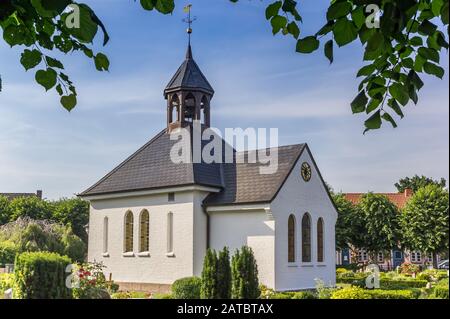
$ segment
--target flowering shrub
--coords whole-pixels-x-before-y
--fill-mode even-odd
[[[407,274],[411,275],[419,272],[419,270],[420,270],[418,265],[412,264],[408,262],[404,262],[400,267],[400,272],[403,274]]]
[[[107,281],[103,273],[105,266],[101,263],[95,262],[91,263],[76,264],[73,271],[73,297],[79,299],[110,299],[110,294],[117,292],[118,288],[118,285],[111,281]]]

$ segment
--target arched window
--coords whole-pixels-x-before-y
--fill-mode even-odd
[[[127,211],[125,215],[124,244],[124,252],[133,252],[133,214],[131,211]]]
[[[139,241],[139,252],[148,252],[149,250],[149,213],[146,209],[141,212],[140,219],[140,226],[139,230],[140,234]]]
[[[290,215],[288,221],[288,262],[295,262],[296,257],[295,250],[295,219],[294,215]]]
[[[103,253],[106,254],[108,253],[108,217],[104,217],[103,224]]]
[[[311,219],[309,214],[307,213],[306,212],[303,216],[302,221],[302,262],[311,262]]]
[[[317,222],[317,261],[319,262],[323,262],[324,260],[324,223],[322,218],[319,218]]]
[[[195,116],[195,111],[196,103],[195,98],[193,94],[189,93],[186,97],[184,101],[184,107],[183,105],[184,111],[184,120],[187,122],[192,122]]]
[[[170,115],[170,123],[174,123],[179,121],[179,102],[178,95],[176,94],[174,94],[172,98],[170,108],[171,106]]]
[[[173,213],[171,212],[169,212],[167,216],[167,253],[169,254],[173,253]]]

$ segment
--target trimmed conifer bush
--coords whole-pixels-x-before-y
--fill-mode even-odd
[[[217,255],[214,250],[208,249],[204,260],[202,273],[201,276],[201,288],[200,295],[201,299],[214,299],[218,298],[217,285],[218,287],[217,276],[217,263],[218,265]]]
[[[232,259],[232,298],[237,299],[257,299],[260,295],[257,264],[252,249],[244,245],[241,250],[237,250]]]
[[[231,299],[231,274],[230,257],[228,248],[224,247],[223,251],[220,251],[218,255],[217,274],[217,281],[218,285],[217,290],[217,297],[220,299]]]
[[[14,275],[15,286],[14,297],[22,299],[69,299],[72,297],[70,289],[66,285],[66,277],[70,274],[66,273],[66,267],[72,262],[69,258],[55,253],[43,252],[26,252],[16,256],[15,267],[15,277]]]

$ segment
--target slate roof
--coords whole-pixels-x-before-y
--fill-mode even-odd
[[[192,163],[173,163],[170,157],[170,152],[175,143],[179,143],[179,141],[170,139],[170,135],[164,129],[136,152],[90,188],[78,195],[85,196],[125,192],[154,189],[159,188],[193,185],[199,185],[217,187],[223,187],[220,164]],[[203,145],[209,142],[204,140]]]
[[[101,195],[117,193],[192,185],[198,185],[216,187],[221,191],[217,193],[212,193],[203,202],[208,206],[234,204],[243,204],[263,202],[270,202],[275,197],[303,151],[307,144],[284,146],[278,148],[278,171],[273,174],[260,174],[259,168],[263,164],[255,163],[240,163],[237,159],[247,158],[248,152],[233,152],[233,163],[212,164],[200,163],[173,163],[170,157],[170,150],[177,141],[170,140],[170,136],[165,129],[112,171],[91,187],[78,196],[84,196]],[[223,148],[226,142],[222,141]],[[204,141],[203,146],[209,142]]]
[[[214,90],[206,78],[193,58],[191,46],[189,44],[185,60],[176,72],[166,87],[164,92],[165,96],[168,92],[170,92],[182,89],[204,91],[212,95],[214,94]]]
[[[246,204],[262,202],[270,202],[274,199],[287,177],[294,167],[298,159],[305,148],[307,144],[301,144],[297,145],[293,145],[278,147],[278,169],[276,173],[272,174],[260,174],[261,163],[239,163],[236,158],[247,158],[249,152],[236,152],[235,164],[223,164],[223,171],[225,188],[219,193],[213,193],[206,198],[204,202],[207,206],[234,204]]]

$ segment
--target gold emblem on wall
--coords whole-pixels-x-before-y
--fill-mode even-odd
[[[310,181],[312,173],[311,168],[311,166],[306,162],[304,162],[301,167],[301,175],[305,182],[306,180],[306,182]]]

